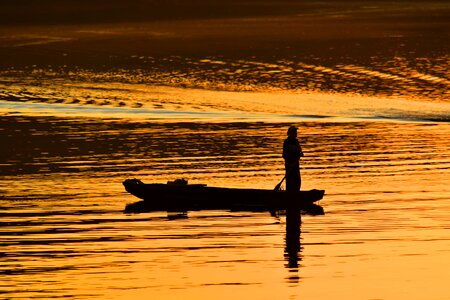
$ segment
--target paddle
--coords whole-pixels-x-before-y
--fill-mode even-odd
[[[284,181],[286,177],[285,175],[282,180],[275,186],[274,191],[279,191],[281,188],[281,186]]]
[[[279,191],[281,188],[281,186],[285,179],[286,179],[286,174],[279,183],[275,186],[274,191]],[[294,165],[293,163],[289,169],[288,168],[287,174],[289,174],[294,171],[294,170],[297,166],[298,165],[294,163]]]

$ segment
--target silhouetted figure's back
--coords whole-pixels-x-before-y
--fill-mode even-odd
[[[299,161],[303,154],[301,147],[297,138],[297,128],[294,126],[290,126],[287,133],[288,137],[285,140],[283,146],[283,157],[285,161],[286,187],[286,191],[299,191],[301,186],[301,181]]]

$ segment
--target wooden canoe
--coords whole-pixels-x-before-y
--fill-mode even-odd
[[[134,208],[149,211],[174,211],[179,212],[201,210],[223,210],[246,211],[274,211],[290,209],[302,209],[310,207],[313,203],[323,198],[325,190],[314,190],[293,192],[257,189],[224,188],[222,187],[210,187],[200,184],[146,184],[137,179],[128,179],[123,182],[125,190],[143,201],[131,204],[125,209],[133,212]]]

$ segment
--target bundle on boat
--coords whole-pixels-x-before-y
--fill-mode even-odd
[[[189,184],[184,180],[178,180],[164,184],[158,183],[146,184],[138,179],[128,179],[123,182],[126,191],[138,198],[144,200],[127,205],[126,210],[130,212],[147,211],[169,211],[178,212],[202,210],[221,210],[244,211],[276,211],[290,209],[310,209],[314,207],[314,202],[322,199],[324,195],[325,191],[316,189],[305,191],[298,191],[294,192],[259,189],[212,187],[202,184]]]

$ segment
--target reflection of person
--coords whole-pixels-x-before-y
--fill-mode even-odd
[[[286,236],[285,241],[286,245],[285,250],[285,258],[287,262],[286,267],[290,269],[298,269],[301,258],[301,242],[300,238],[301,230],[301,216],[300,211],[295,209],[291,209],[286,211]]]
[[[297,127],[292,126],[288,128],[287,134],[288,136],[283,145],[283,157],[285,161],[286,187],[286,191],[299,191],[301,186],[300,168],[299,164],[300,158],[304,156],[301,147],[297,138]]]

